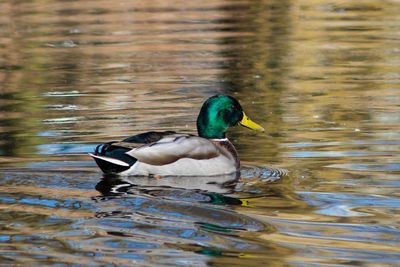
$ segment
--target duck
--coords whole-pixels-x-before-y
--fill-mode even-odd
[[[240,173],[240,159],[237,151],[226,135],[227,130],[233,126],[240,125],[252,130],[264,132],[264,128],[250,119],[243,110],[238,100],[231,96],[220,94],[208,98],[203,104],[197,118],[197,135],[178,133],[174,131],[152,131],[138,134],[119,141],[114,141],[98,145],[93,153],[89,153],[103,173],[124,176],[213,176],[235,174]]]

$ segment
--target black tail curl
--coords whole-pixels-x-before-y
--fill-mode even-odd
[[[110,142],[103,144],[99,145],[95,148],[93,157],[99,167],[103,172],[108,174],[113,173],[119,173],[124,171],[128,169],[137,161],[136,158],[129,156],[131,155],[125,154],[131,149],[112,144],[116,143],[116,141],[112,141],[114,142]],[[125,164],[118,164],[118,161]]]

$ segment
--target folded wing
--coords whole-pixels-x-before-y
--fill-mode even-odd
[[[212,142],[206,139],[197,136],[183,135],[170,135],[159,140],[159,141],[136,148],[135,148],[125,153],[135,158],[139,161],[147,164],[156,165],[163,165],[172,163],[182,158],[189,158],[201,160],[202,159],[209,159],[221,155],[219,148]]]

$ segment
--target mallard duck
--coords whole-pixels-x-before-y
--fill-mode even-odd
[[[259,131],[264,131],[263,127],[250,120],[243,110],[238,100],[230,96],[224,95],[216,95],[206,100],[201,109],[197,119],[197,126],[198,136],[186,134],[179,134],[173,131],[155,132],[148,132],[135,135],[118,142],[111,142],[97,146],[94,153],[90,155],[104,173],[110,173],[124,175],[148,176],[150,175],[171,176],[211,176],[238,173],[240,169],[240,162],[238,154],[234,146],[226,136],[226,131],[231,127],[239,124],[248,128]]]

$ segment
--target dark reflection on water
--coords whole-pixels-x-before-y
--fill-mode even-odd
[[[400,83],[399,22],[400,5],[395,1],[220,1],[50,1],[45,4],[34,1],[1,1],[0,9],[0,263],[8,265],[92,265],[145,266],[164,265],[201,266],[290,266],[395,266],[399,265],[399,153],[400,149],[399,88]],[[197,112],[204,99],[216,93],[228,93],[238,98],[249,115],[268,129],[265,135],[238,128],[232,129],[228,135],[236,145],[244,165],[240,179],[234,182],[228,177],[193,179],[135,177],[121,181],[103,177],[87,155],[97,144],[149,130],[173,130],[194,134]]]

